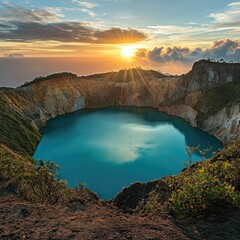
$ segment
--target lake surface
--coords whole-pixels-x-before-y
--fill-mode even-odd
[[[117,108],[116,107],[97,110],[83,110],[70,114],[58,117],[49,121],[46,127],[41,130],[42,138],[34,154],[34,158],[53,161],[61,167],[60,173],[62,178],[67,180],[70,187],[74,187],[79,183],[85,183],[87,188],[91,189],[104,199],[110,199],[124,187],[138,181],[145,182],[163,177],[164,176],[177,174],[184,166],[183,162],[187,159],[185,151],[185,146],[196,146],[200,144],[202,148],[206,148],[213,147],[212,152],[217,150],[222,147],[221,143],[215,138],[197,129],[191,127],[184,121],[178,118],[170,116],[153,109],[145,108]],[[202,156],[194,155],[194,160],[200,160]]]

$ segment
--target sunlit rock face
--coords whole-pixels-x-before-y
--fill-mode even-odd
[[[207,61],[202,60],[194,64],[192,70],[186,75],[187,85],[188,91],[205,90],[220,86],[227,83],[232,82],[236,82],[240,81],[240,64],[219,63],[215,62]]]
[[[107,74],[100,78],[96,78],[93,76],[86,78],[80,78],[66,77],[55,79],[47,80],[14,90],[7,92],[7,96],[11,98],[12,103],[16,106],[17,109],[33,119],[38,126],[40,126],[53,117],[75,111],[84,108],[99,108],[111,106],[128,106],[151,107],[157,108],[160,106],[178,99],[184,92],[184,90],[181,86],[182,79],[178,77],[164,77],[158,78],[150,73],[143,73],[139,72],[133,79],[120,81],[115,79],[112,74]]]
[[[221,140],[224,141],[235,138],[239,132],[238,124],[234,120],[232,116],[237,116],[239,109],[234,106],[229,106],[233,115],[229,114],[223,118],[224,109],[220,109],[216,116],[210,116],[202,122],[197,120],[199,112],[196,111],[195,105],[200,97],[208,90],[232,82],[240,82],[240,64],[235,64],[219,63],[203,60],[194,64],[193,68],[188,74],[176,77],[166,76],[160,73],[153,71],[146,71],[139,69],[127,70],[123,70],[117,73],[112,72],[84,77],[68,76],[45,80],[23,87],[15,89],[7,89],[3,90],[12,107],[20,113],[32,119],[35,124],[40,128],[49,119],[84,108],[100,108],[112,106],[124,106],[153,107],[172,115],[183,118],[193,126],[198,127],[213,134]],[[213,104],[210,101],[209,108]],[[215,118],[219,118],[216,122]]]

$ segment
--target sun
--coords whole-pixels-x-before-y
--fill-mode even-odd
[[[122,46],[121,51],[121,53],[122,57],[126,58],[130,58],[134,56],[135,56],[136,48],[135,46],[130,46],[131,45],[127,46]]]

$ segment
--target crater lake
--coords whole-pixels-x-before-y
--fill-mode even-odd
[[[182,119],[165,114],[150,108],[118,107],[109,108],[94,110],[89,110],[85,109],[69,114],[57,117],[47,122],[47,126],[41,130],[42,137],[34,154],[34,159],[54,162],[61,167],[60,174],[61,178],[67,180],[70,187],[75,187],[80,183],[85,183],[86,187],[97,193],[102,199],[111,199],[124,187],[128,186],[135,182],[145,182],[161,178],[168,175],[174,175],[180,172],[185,166],[182,162],[187,162],[188,158],[186,154],[185,146],[189,146],[194,147],[200,145],[200,149],[213,148],[208,152],[206,157],[210,157],[212,153],[222,147],[222,143],[214,137],[198,129],[192,127]],[[196,161],[202,160],[202,156],[196,151],[192,158]]]

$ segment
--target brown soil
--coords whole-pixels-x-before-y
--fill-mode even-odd
[[[189,239],[175,223],[172,217],[163,213],[159,216],[135,215],[124,214],[118,209],[107,202],[96,200],[84,205],[77,201],[65,207],[57,206],[48,206],[40,204],[33,204],[11,195],[0,197],[0,240],[31,239],[31,240],[46,239],[54,240],[75,239],[81,240],[94,239],[108,240],[109,239],[118,239],[122,240],[126,239],[137,240],[146,239],[150,240],[157,239],[175,240],[180,239]]]
[[[240,210],[231,210],[233,211],[226,210],[226,212],[217,214],[218,215],[212,215],[201,219],[195,218],[188,218],[178,219],[178,223],[182,228],[187,235],[192,239],[197,240],[240,240]]]
[[[66,206],[53,206],[36,203],[31,203],[8,193],[0,196],[0,240],[20,240],[24,239],[37,240],[43,239],[56,240],[74,239],[79,240],[99,239],[100,240],[127,240],[156,240],[160,239],[167,240],[183,240],[187,239],[200,240],[240,240],[240,210],[221,213],[203,218],[184,218],[176,220],[166,211],[152,213],[152,214],[137,213],[131,214],[124,213],[118,208],[106,201],[102,201],[95,198],[94,195],[85,202],[77,199],[73,201]]]

